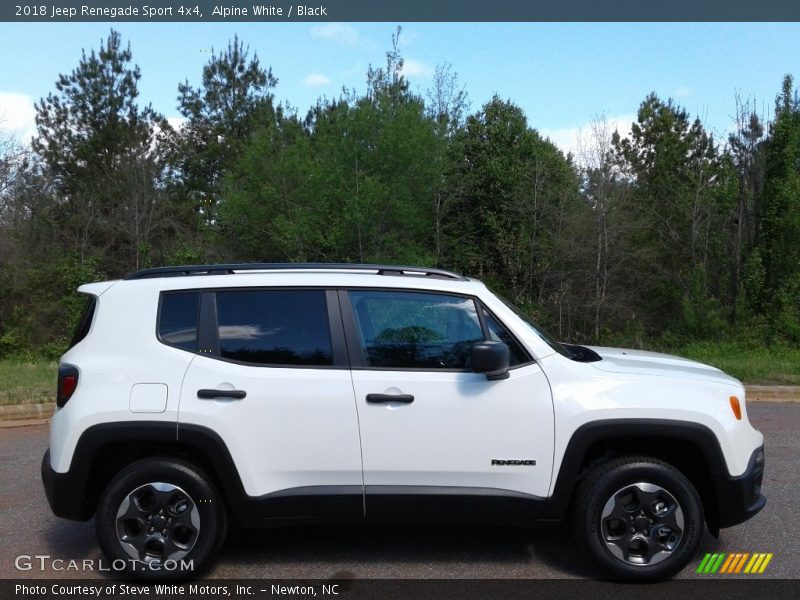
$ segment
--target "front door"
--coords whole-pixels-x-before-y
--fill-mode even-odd
[[[553,448],[553,410],[549,385],[540,367],[504,327],[473,297],[423,291],[352,290],[340,294],[348,339],[362,443],[367,517],[479,517],[536,518],[550,485]],[[491,339],[505,342],[510,346],[512,367],[508,379],[493,381],[469,370],[470,347],[476,342]]]

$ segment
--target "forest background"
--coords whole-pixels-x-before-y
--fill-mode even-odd
[[[476,109],[450,64],[437,66],[430,89],[416,92],[405,76],[397,31],[384,58],[367,72],[365,90],[343,90],[336,99],[322,98],[304,114],[279,99],[279,78],[238,37],[209,58],[198,87],[176,82],[178,108],[185,121],[176,130],[153,107],[139,103],[137,84],[141,76],[130,46],[113,29],[97,48],[85,52],[72,73],[59,75],[52,92],[36,104],[36,134],[31,141],[0,137],[0,382],[0,404],[49,397],[55,360],[65,350],[84,301],[75,290],[80,283],[117,278],[141,268],[173,264],[256,261],[392,263],[442,267],[476,277],[523,309],[558,339],[583,344],[626,346],[674,352],[717,365],[748,382],[800,383],[800,99],[791,74],[777,82],[774,110],[769,118],[757,112],[755,98],[731,97],[734,120],[726,139],[719,139],[674,100],[651,94],[643,99],[629,134],[621,135],[601,113],[581,135],[576,154],[566,154],[539,133],[513,99],[495,98]]]

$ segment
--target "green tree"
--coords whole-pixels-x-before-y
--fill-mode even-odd
[[[734,231],[731,238],[732,280],[732,287],[736,296],[742,296],[745,273],[745,265],[755,245],[758,233],[760,201],[763,190],[763,185],[765,162],[765,128],[762,120],[755,111],[755,100],[741,100],[737,95],[736,102],[736,130],[729,135],[727,153],[737,176],[738,184],[736,207],[734,218]]]
[[[788,74],[784,79],[782,89],[776,100],[775,119],[771,126],[766,151],[766,165],[762,203],[758,257],[763,263],[764,276],[762,292],[760,296],[764,310],[770,315],[777,329],[794,340],[800,342],[800,254],[800,150],[800,101],[793,85],[793,78]]]
[[[578,154],[580,161],[581,196],[592,212],[588,216],[590,234],[576,246],[577,270],[585,269],[591,275],[593,295],[586,293],[583,298],[586,305],[588,330],[584,332],[585,337],[599,342],[610,330],[621,331],[641,310],[636,281],[639,269],[646,269],[652,257],[647,246],[637,243],[638,232],[647,229],[649,223],[646,216],[632,204],[633,197],[631,181],[622,175],[615,161],[613,141],[615,132],[606,116],[600,115],[593,120],[587,132],[581,132],[578,142]]]
[[[440,135],[444,137],[451,137],[463,126],[470,103],[465,87],[459,84],[458,75],[452,68],[452,64],[446,63],[441,65],[437,65],[434,72],[432,87],[426,91],[426,113],[429,118],[436,123]]]
[[[730,181],[713,136],[706,131],[699,119],[692,121],[686,111],[669,100],[665,102],[652,93],[641,104],[630,137],[625,138],[615,135],[614,143],[619,165],[634,184],[635,203],[632,208],[643,213],[649,225],[639,232],[637,245],[652,247],[652,261],[648,270],[642,269],[640,283],[648,307],[649,327],[658,330],[668,327],[684,327],[689,322],[704,322],[694,316],[701,307],[708,311],[705,321],[720,323],[717,299],[721,285],[719,274],[727,272],[722,248],[731,194],[727,185]],[[691,318],[683,319],[690,306]]]
[[[554,145],[529,127],[523,111],[514,104],[495,97],[477,113],[467,118],[466,125],[453,146],[455,152],[456,178],[460,180],[459,198],[454,210],[458,222],[448,243],[448,251],[455,266],[497,285],[516,301],[537,312],[538,318],[554,323],[567,336],[572,328],[575,280],[568,271],[577,233],[571,226],[579,214],[588,214],[588,207],[580,202],[575,168]]]
[[[458,196],[459,180],[455,173],[455,163],[450,159],[460,153],[454,148],[458,143],[458,132],[463,128],[470,103],[465,88],[459,84],[457,75],[449,63],[436,66],[432,87],[426,93],[425,113],[428,119],[433,122],[436,134],[436,143],[433,155],[436,162],[435,169],[439,175],[438,186],[433,195],[434,241],[435,261],[437,265],[444,261],[444,244],[449,230],[453,227],[452,211]]]
[[[219,206],[217,227],[219,234],[217,238],[227,254],[239,260],[272,261],[295,261],[326,260],[325,254],[332,245],[325,240],[331,225],[325,222],[320,199],[318,177],[309,134],[301,121],[293,114],[286,114],[279,108],[276,126],[263,126],[256,130],[247,142],[240,157],[233,165],[223,180],[222,189],[226,201]]]
[[[180,195],[185,196],[207,224],[213,223],[216,217],[216,209],[220,199],[220,182],[225,173],[238,159],[250,134],[257,126],[273,120],[271,91],[278,83],[270,68],[263,69],[257,55],[249,56],[249,49],[235,36],[225,50],[218,54],[212,51],[211,59],[203,68],[201,85],[195,89],[186,81],[179,85],[178,109],[186,120],[180,130],[175,157]]]
[[[109,275],[118,274],[141,265],[159,232],[159,215],[163,208],[163,196],[160,192],[164,163],[159,140],[169,128],[164,119],[149,106],[140,108],[137,102],[140,73],[138,66],[131,65],[132,55],[130,46],[123,47],[120,34],[112,30],[98,52],[83,53],[78,66],[68,75],[60,75],[56,85],[57,93],[51,93],[36,104],[36,120],[38,135],[33,141],[33,145],[58,196],[58,210],[51,213],[61,237],[59,246],[65,254],[77,256],[81,263],[98,258]]]
[[[69,74],[59,76],[55,91],[36,103],[38,136],[33,140],[32,150],[16,152],[12,161],[4,160],[0,190],[0,301],[5,309],[0,317],[0,354],[28,357],[35,352],[52,358],[62,352],[84,300],[74,289],[83,282],[118,276],[151,262],[161,262],[170,241],[170,206],[164,193],[164,169],[163,142],[169,131],[162,117],[148,107],[141,108],[137,103],[140,70],[133,64],[130,46],[124,47],[118,33],[113,30],[97,51],[83,52],[78,66]]]
[[[431,244],[433,224],[434,189],[437,183],[435,152],[437,138],[433,122],[426,116],[423,101],[409,91],[395,37],[394,48],[388,52],[386,68],[369,68],[366,94],[347,93],[335,101],[320,101],[309,113],[302,124],[292,115],[281,114],[275,126],[261,126],[247,143],[242,156],[225,182],[226,200],[220,207],[220,224],[226,244],[244,248],[247,256],[275,260],[322,260],[432,262]]]

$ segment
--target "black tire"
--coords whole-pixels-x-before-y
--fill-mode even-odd
[[[597,467],[588,473],[578,487],[573,504],[572,524],[576,541],[580,548],[598,564],[604,577],[634,581],[652,581],[670,577],[685,567],[696,553],[703,533],[704,519],[702,503],[696,489],[684,475],[666,462],[646,456],[633,456],[614,459]]]
[[[96,532],[100,546],[108,561],[108,566],[117,576],[144,578],[153,580],[180,579],[195,576],[208,568],[223,542],[227,531],[227,515],[221,497],[210,479],[200,470],[188,462],[169,459],[154,458],[141,460],[129,465],[114,477],[102,493],[96,515]]]

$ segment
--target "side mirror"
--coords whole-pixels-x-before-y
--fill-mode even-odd
[[[508,372],[510,361],[510,354],[508,346],[501,342],[485,341],[475,343],[471,348],[471,355],[470,353],[472,371],[478,373],[485,373],[489,381],[506,379],[510,376]]]

